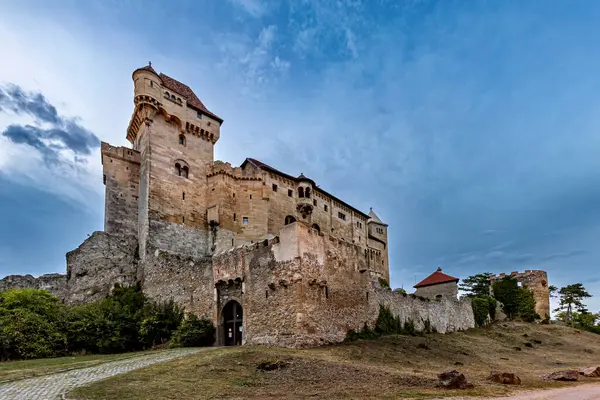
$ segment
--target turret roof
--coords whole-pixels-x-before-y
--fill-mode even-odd
[[[369,217],[368,223],[376,223],[382,225],[387,226],[387,224],[383,223],[380,218],[376,215],[372,208],[371,207],[368,215]]]
[[[414,288],[416,288],[434,285],[451,282],[458,282],[459,279],[443,273],[440,266],[436,271],[415,285]]]

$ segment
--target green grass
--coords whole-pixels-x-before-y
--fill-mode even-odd
[[[151,353],[156,351],[142,351],[140,352],[135,352],[116,354],[75,356],[52,358],[29,360],[0,362],[0,382],[4,381],[42,375],[66,369],[86,367],[100,364],[105,362],[127,358]]]

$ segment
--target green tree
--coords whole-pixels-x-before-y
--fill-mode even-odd
[[[514,318],[519,317],[528,322],[532,322],[539,317],[535,312],[535,300],[532,293],[529,289],[519,286],[515,277],[507,276],[501,279],[496,280],[492,286],[495,298],[503,304],[503,312],[510,318]]]
[[[580,282],[575,284],[571,284],[563,287],[558,291],[559,305],[556,309],[555,312],[565,311],[565,322],[574,327],[575,323],[573,316],[574,311],[581,313],[587,312],[587,308],[583,302],[583,299],[592,297]]]
[[[210,346],[214,344],[215,340],[215,334],[216,330],[211,320],[205,319],[199,319],[195,314],[188,314],[172,337],[170,347],[187,347]]]
[[[490,278],[494,275],[486,272],[467,277],[462,282],[459,286],[460,290],[466,292],[466,296],[471,298],[476,297],[482,297],[489,296],[490,292]]]

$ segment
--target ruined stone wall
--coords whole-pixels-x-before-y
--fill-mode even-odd
[[[458,287],[457,282],[449,282],[445,283],[416,288],[415,295],[429,298],[434,299],[438,296],[440,296],[443,298],[452,298],[456,299],[458,294]]]
[[[140,155],[137,151],[123,147],[116,147],[102,141],[102,151],[103,181],[105,185],[105,214],[104,231],[111,234],[132,235],[137,235],[137,229],[138,219],[137,215],[138,207]]]
[[[117,236],[100,231],[96,231],[89,237],[76,249],[66,254],[67,265],[67,273],[65,302],[71,304],[82,304],[102,299],[108,295],[116,283],[127,286],[135,284],[136,280],[138,263],[138,242],[134,236]]]
[[[540,315],[541,318],[550,317],[550,298],[549,294],[547,273],[542,270],[527,270],[524,272],[511,272],[509,276],[514,277],[522,286],[532,290],[535,301],[535,312]],[[491,278],[491,283],[508,275],[506,273],[502,273]]]
[[[375,276],[368,273],[362,247],[322,234],[302,223],[295,223],[282,228],[279,237],[261,242],[249,247],[240,247],[215,255],[213,260],[214,282],[244,280],[244,291],[240,300],[244,309],[244,342],[293,347],[306,347],[342,341],[350,329],[359,330],[366,324],[373,326],[378,316],[380,304],[388,305],[404,321],[411,319],[418,329],[423,329],[427,321],[440,332],[448,332],[475,327],[470,300],[425,301],[380,288]]]
[[[46,274],[38,277],[34,277],[31,275],[10,275],[0,279],[0,292],[10,289],[21,289],[25,288],[38,289],[42,289],[47,291],[62,300],[64,298],[66,291],[66,275],[53,273],[54,274]]]
[[[159,301],[165,301],[171,298],[181,306],[185,308],[186,312],[191,312],[201,317],[206,317],[216,321],[215,295],[212,266],[210,258],[194,258],[171,253],[149,246],[142,269],[141,278],[143,291],[149,297]]]

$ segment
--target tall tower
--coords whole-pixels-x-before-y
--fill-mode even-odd
[[[134,71],[132,76],[134,83],[134,110],[127,132],[127,138],[140,154],[138,214],[138,237],[140,244],[140,256],[144,259],[148,246],[188,256],[201,257],[207,254],[208,243],[207,206],[207,165],[213,162],[214,145],[219,138],[222,119],[209,111],[188,86],[164,74],[158,74],[150,64]]]

